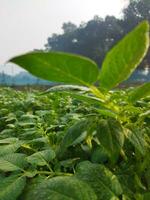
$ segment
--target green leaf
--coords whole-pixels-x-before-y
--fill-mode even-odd
[[[110,110],[109,110],[105,107],[104,100],[96,97],[92,95],[91,90],[90,88],[81,86],[67,85],[58,85],[60,86],[55,86],[47,90],[47,91],[41,94],[45,94],[51,92],[63,92],[63,95],[70,96],[79,100],[83,101],[87,103],[97,105],[104,109],[103,110],[97,109],[97,111],[101,113],[103,115],[114,117],[117,115]]]
[[[140,23],[136,28],[122,39],[115,47],[110,50],[106,56],[105,60],[104,60],[100,74],[100,87],[109,90],[116,86],[120,83],[128,78],[140,63],[146,54],[149,47],[149,24],[147,21],[143,21],[145,22]]]
[[[100,142],[100,143],[108,153],[110,157],[111,160],[114,161],[118,158],[120,152],[122,147],[123,147],[124,141],[124,136],[122,127],[118,121],[114,119],[110,119],[106,120],[103,119],[99,121],[97,128],[97,135],[96,135]]]
[[[63,92],[63,95],[70,96],[73,98],[75,98],[84,102],[91,104],[97,105],[102,107],[105,108],[105,106],[104,101],[99,98],[86,94],[84,94],[80,92],[81,93],[77,92],[71,92],[73,91],[65,92],[67,91]]]
[[[118,166],[118,169],[116,171],[116,175],[122,187],[123,193],[126,197],[125,199],[127,200],[131,198],[132,199],[133,199],[137,186],[135,183],[135,172],[136,172],[135,168],[132,164],[132,161],[129,162],[131,163],[128,162],[121,164],[120,169]],[[134,160],[133,162],[135,162]]]
[[[117,117],[117,114],[116,113],[112,111],[107,109],[108,108],[105,108],[101,109],[97,109],[98,112],[103,116],[105,116],[115,118]]]
[[[108,159],[108,155],[106,151],[103,147],[99,146],[95,149],[94,150],[92,153],[91,157],[91,161],[95,163],[102,163],[102,164],[106,162]]]
[[[36,189],[32,190],[26,195],[25,200],[50,200],[48,199],[57,200],[97,200],[97,198],[93,190],[85,183],[79,180],[72,177],[65,177],[61,176],[63,177],[57,177],[49,179],[51,180],[44,181],[36,187],[34,188]]]
[[[75,84],[82,85],[88,85],[93,83],[96,82],[98,75],[98,68],[95,62],[87,58],[71,54],[64,53],[60,52],[32,52],[11,59],[10,62],[17,64],[23,68],[27,70],[32,74],[36,76],[46,80],[58,82]]]
[[[76,91],[89,92],[90,90],[90,88],[76,85],[57,85],[59,86],[54,86],[48,89],[46,92],[45,92],[41,94],[51,93],[49,92],[54,92],[69,91]]]
[[[90,88],[76,85],[59,85],[57,86],[52,87],[45,92],[41,93],[41,95],[54,92],[61,92],[64,94],[62,95],[67,95],[68,97],[68,95],[74,98],[76,98],[80,100],[84,101],[91,104],[95,104],[95,103],[99,105],[100,105],[105,101],[99,98],[94,97],[96,96],[91,95],[91,90]]]
[[[131,198],[130,198],[126,195],[122,195],[122,200],[131,200]]]
[[[87,136],[87,130],[88,124],[88,120],[82,120],[78,122],[71,127],[69,129],[63,139],[59,149],[58,152],[58,154],[63,154],[68,147],[74,145],[78,144],[84,140]]]
[[[18,177],[18,175],[12,175],[14,176],[10,176],[1,180],[0,185],[0,200],[16,200],[17,198],[21,193],[25,186],[26,182],[26,178],[24,177]]]
[[[17,151],[17,149],[21,147],[22,143],[23,142],[18,142],[20,141],[17,142],[12,144],[4,145],[0,146],[0,156],[4,156],[2,155],[13,153]]]
[[[145,112],[140,114],[139,117],[146,117],[150,118],[150,110],[149,110]]]
[[[138,100],[140,100],[140,99],[145,97],[149,95],[150,95],[150,82],[149,82],[147,83],[146,83],[136,88],[132,91],[129,93],[129,98],[128,98],[130,102],[134,103],[135,102]]]
[[[55,152],[53,150],[49,149],[50,150],[46,150],[40,151],[36,153],[32,154],[32,155],[27,157],[27,161],[32,164],[35,165],[42,166],[47,165],[47,163],[55,158]]]
[[[146,193],[144,193],[143,198],[143,200],[149,200],[150,198],[150,191]]]
[[[19,153],[13,153],[11,154],[10,154],[0,157],[0,170],[4,171],[5,172],[20,170],[21,170],[26,166],[27,162],[25,161],[25,157],[27,157],[23,154]]]
[[[145,155],[146,151],[146,143],[141,132],[137,129],[132,130],[132,131],[128,129],[125,129],[124,133],[126,137],[139,152],[143,155]]]
[[[65,168],[74,166],[76,163],[77,162],[81,159],[79,157],[77,158],[70,159],[64,160],[59,162],[59,165],[65,167]]]
[[[28,173],[24,175],[26,176],[27,174],[27,177],[30,177],[30,181],[28,181],[28,183],[23,191],[21,195],[21,199],[18,200],[24,200],[27,198],[25,197],[29,195],[27,194],[31,194],[31,193],[34,189],[35,188],[46,179],[46,176],[42,175],[38,175],[33,178],[33,176],[35,172],[33,171],[31,172],[26,172]]]
[[[26,140],[26,144],[30,144],[31,145],[36,144],[38,147],[38,143],[40,146],[40,144],[45,145],[43,144],[48,144],[48,139],[45,137],[39,137],[41,138],[37,138],[27,141]]]
[[[38,174],[38,171],[36,170],[32,170],[30,171],[25,171],[24,176],[29,177],[27,178],[32,178]]]
[[[0,141],[0,144],[9,144],[16,143],[19,139],[15,137],[10,138],[12,137],[8,138],[2,139]]]
[[[119,200],[119,197],[122,193],[122,189],[120,184],[116,176],[103,165],[99,164],[92,164],[92,163],[88,161],[84,161],[77,166],[77,171],[75,177],[76,177],[80,180],[85,181],[95,192],[98,198],[98,200],[108,200],[112,199]]]

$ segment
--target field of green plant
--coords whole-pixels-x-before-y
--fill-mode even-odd
[[[146,83],[135,88],[119,89],[115,87],[128,78],[142,60],[146,53],[149,47],[149,25],[146,20],[140,24],[113,48],[107,55],[100,71],[94,62],[86,58],[79,56],[70,54],[54,52],[35,52],[16,57],[10,60],[10,61],[19,65],[38,77],[48,80],[60,82],[66,84],[53,87],[44,92],[34,90],[28,91],[18,91],[8,88],[0,88],[0,200],[150,200],[150,83]]]

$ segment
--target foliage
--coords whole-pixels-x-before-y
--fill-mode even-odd
[[[124,38],[110,53],[104,62],[108,64],[102,66],[102,72],[105,71],[106,75],[102,75],[94,62],[88,59],[68,54],[58,53],[30,53],[11,59],[11,62],[19,64],[26,69],[42,78],[51,79],[55,81],[59,80],[65,83],[80,85],[66,85],[56,86],[41,94],[37,91],[27,92],[18,92],[8,89],[0,89],[0,127],[1,131],[0,136],[0,200],[19,200],[23,199],[28,200],[48,199],[67,200],[71,199],[78,200],[110,200],[114,199],[133,200],[149,199],[150,193],[150,160],[149,156],[150,150],[150,117],[149,113],[150,107],[149,84],[144,85],[137,88],[129,88],[125,90],[118,89],[110,90],[130,75],[141,61],[146,53],[149,45],[148,35],[149,27],[148,23],[144,21],[135,29]],[[114,69],[115,71],[115,82],[107,78],[108,72],[112,74]],[[120,68],[122,63],[122,53],[124,53],[124,70]],[[133,55],[131,44],[137,41]],[[94,86],[94,82],[100,83],[98,87]],[[116,51],[120,53],[121,57],[116,56]],[[116,63],[115,69],[113,64],[111,63]],[[130,50],[126,52],[125,48]]]
[[[82,23],[77,28],[76,25],[69,22],[63,24],[62,28],[63,30],[63,34],[54,34],[48,38],[47,43],[45,46],[47,51],[61,51],[79,54],[90,58],[94,60],[100,67],[107,52],[126,34],[130,31],[140,22],[147,19],[150,23],[150,0],[130,0],[128,6],[123,10],[121,20],[113,16],[106,16],[104,19],[100,17],[96,16],[92,19],[86,23]],[[145,68],[150,66],[150,50],[142,63],[139,67],[141,68]]]

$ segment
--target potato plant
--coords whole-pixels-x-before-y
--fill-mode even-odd
[[[0,200],[72,200],[146,200],[150,199],[150,99],[150,83],[146,83],[136,88],[120,89],[115,87],[128,78],[140,63],[145,55],[149,47],[149,25],[146,20],[140,24],[131,32],[127,35],[107,54],[100,71],[94,61],[80,56],[58,52],[33,52],[13,58],[10,61],[24,68],[34,75],[47,80],[64,83],[58,86],[53,87],[43,93],[35,91],[26,93],[13,91],[8,89],[1,89],[0,112],[1,123],[0,144]]]

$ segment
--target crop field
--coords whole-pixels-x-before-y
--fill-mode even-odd
[[[146,54],[149,47],[149,25],[147,21],[143,21],[131,32],[116,45],[107,55],[100,71],[94,61],[84,57],[60,52],[33,52],[18,56],[10,60],[13,63],[17,64],[31,73],[43,79],[63,83],[44,91],[33,90],[27,91],[19,91],[9,88],[0,88],[0,200],[150,200],[150,194],[150,83],[145,83],[137,87],[132,87],[120,90],[117,86],[129,77],[140,63]]]
[[[142,100],[136,102],[135,106],[127,104],[126,99],[127,91],[117,91],[112,94],[112,101],[117,101],[121,105],[120,118],[122,125],[116,119],[115,115],[100,109],[98,105],[93,104],[77,100],[67,95],[57,93],[53,93],[41,95],[40,91],[22,92],[7,88],[3,88],[0,91],[0,168],[1,173],[0,180],[0,189],[1,187],[0,199],[31,199],[37,191],[38,196],[43,196],[48,186],[50,195],[64,195],[64,189],[67,196],[70,194],[70,190],[73,190],[71,195],[78,195],[82,197],[82,189],[83,191],[83,196],[88,195],[85,199],[91,198],[95,199],[89,186],[93,187],[97,194],[102,190],[104,193],[100,199],[110,199],[113,197],[117,199],[123,193],[128,196],[140,195],[140,192],[144,193],[150,186],[150,160],[149,156],[150,138],[150,97],[147,97]],[[36,184],[48,180],[48,185],[41,185],[36,188]],[[100,140],[104,133],[107,137],[102,140]],[[59,187],[62,183],[62,188]],[[124,130],[124,137],[122,128]]]

